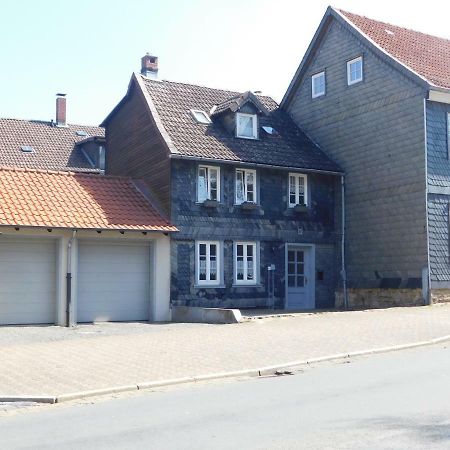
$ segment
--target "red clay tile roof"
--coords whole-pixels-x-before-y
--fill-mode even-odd
[[[71,125],[67,127],[57,127],[48,122],[11,119],[0,119],[0,166],[11,166],[56,170],[87,171],[95,171],[75,143],[84,140],[88,136],[77,136],[76,131],[84,131],[90,136],[97,136],[104,137],[104,128],[91,126]],[[25,145],[32,146],[35,152],[27,153],[21,151],[21,146]]]
[[[176,231],[176,228],[163,218],[137,189],[130,178],[105,176],[93,174],[65,172],[55,172],[29,169],[7,168],[0,168],[0,225],[54,228],[69,228],[76,229],[161,231],[165,232]]]
[[[389,54],[424,78],[431,84],[438,87],[450,89],[450,40],[429,35],[382,22],[377,21],[342,10],[337,10],[364,34]]]

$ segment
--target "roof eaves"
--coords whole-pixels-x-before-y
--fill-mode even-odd
[[[133,77],[136,81],[145,100],[148,107],[148,111],[165,143],[170,154],[175,154],[179,153],[164,126],[154,103],[142,79],[141,75],[134,72]]]

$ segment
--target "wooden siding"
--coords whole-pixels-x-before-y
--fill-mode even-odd
[[[164,212],[168,215],[170,211],[170,162],[165,144],[156,126],[143,97],[136,85],[132,85],[129,93],[129,97],[110,119],[106,126],[107,155],[106,160],[106,173],[114,175],[130,176],[137,179],[141,179],[145,181]]]
[[[424,90],[378,57],[349,30],[333,20],[287,109],[297,124],[332,158],[346,171],[347,245],[347,267],[350,287],[406,287],[420,283],[422,269],[427,266],[425,153],[423,108]],[[347,61],[363,55],[363,82],[347,86]],[[326,73],[326,95],[311,99],[311,75],[323,69]]]

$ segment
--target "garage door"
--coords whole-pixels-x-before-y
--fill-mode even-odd
[[[107,321],[135,321],[148,320],[149,316],[150,280],[150,250],[148,245],[142,244],[122,244],[103,242],[86,241],[80,240],[78,251],[78,293],[77,322]]]
[[[56,242],[50,239],[46,240],[26,239],[16,240],[0,237],[0,324],[30,324],[55,323],[56,315]]]

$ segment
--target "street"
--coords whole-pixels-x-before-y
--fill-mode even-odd
[[[292,375],[180,386],[73,404],[62,404],[22,412],[0,418],[1,449],[54,449],[58,448],[75,449],[147,448],[168,449],[292,449],[296,448],[315,449],[378,449],[450,448],[450,349],[445,344],[308,367]]]

